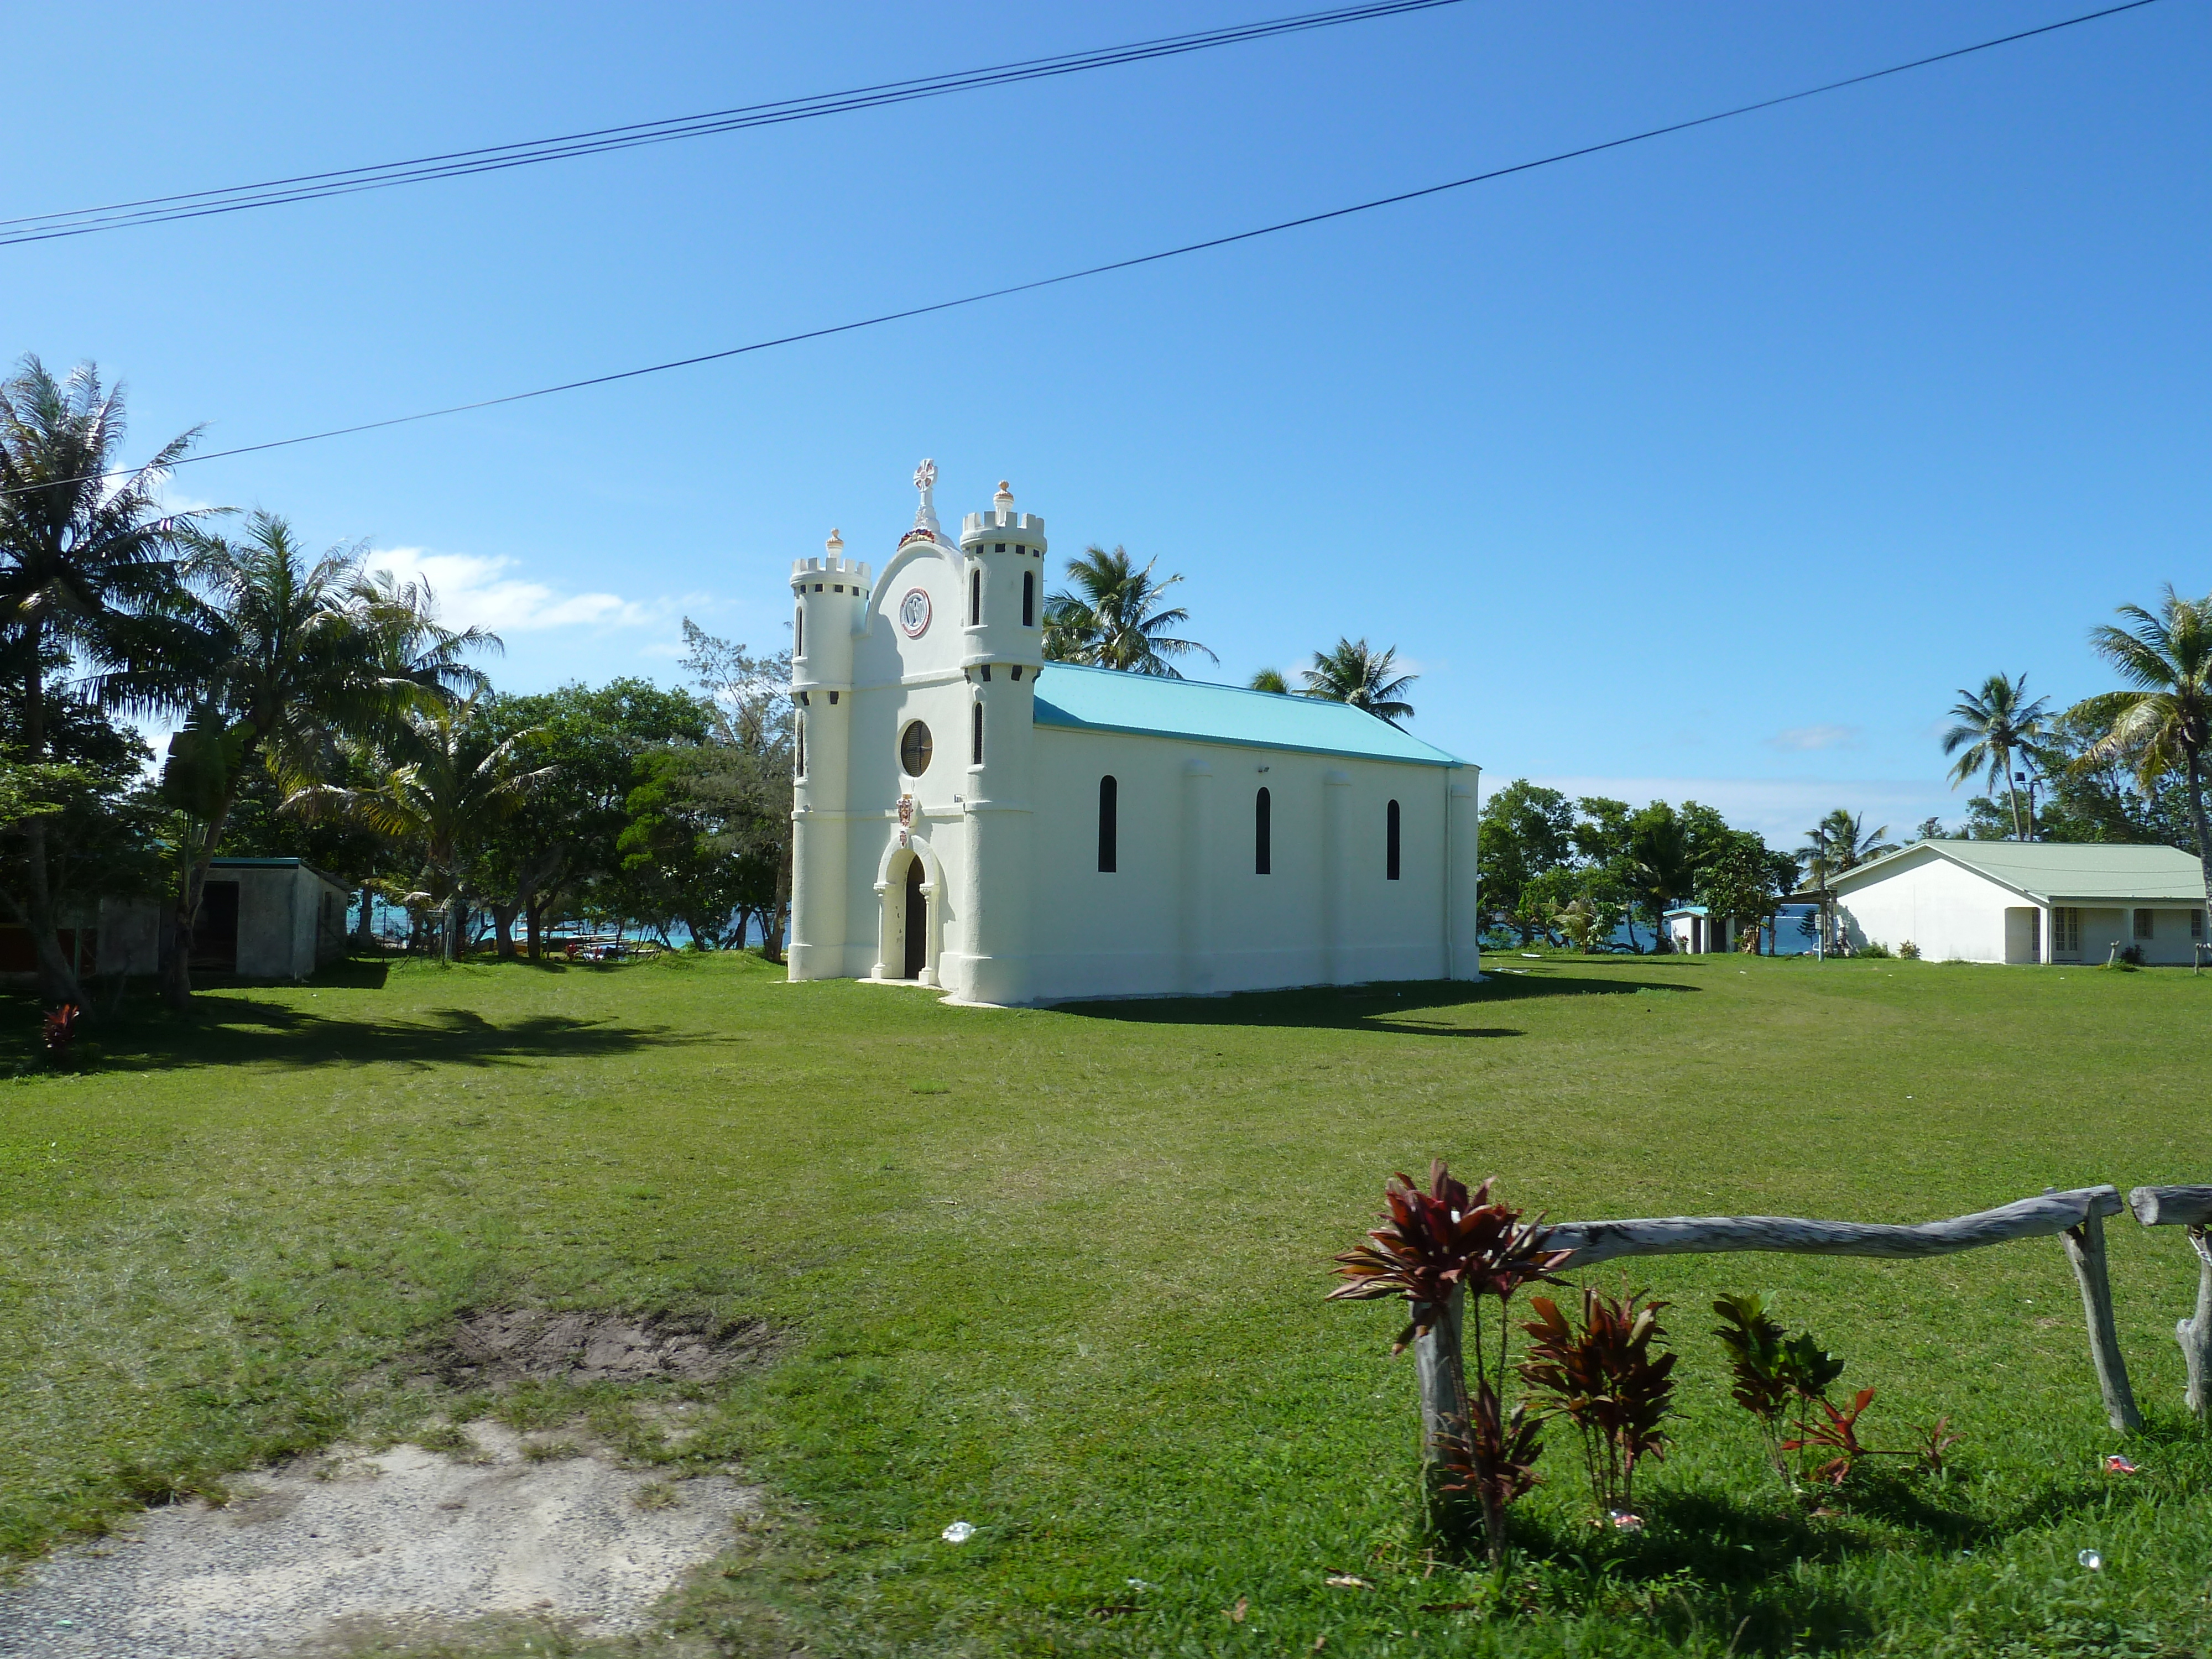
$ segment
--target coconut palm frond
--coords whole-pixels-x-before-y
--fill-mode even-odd
[[[1395,725],[1414,715],[1413,706],[1404,699],[1404,692],[1419,677],[1395,672],[1395,647],[1376,652],[1364,637],[1356,641],[1341,638],[1333,650],[1316,653],[1313,668],[1301,671],[1305,695],[1351,704]]]

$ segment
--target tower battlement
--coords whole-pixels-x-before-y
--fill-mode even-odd
[[[864,561],[847,559],[834,555],[824,557],[794,560],[791,579],[794,586],[827,580],[841,580],[865,593],[871,582],[870,566]]]
[[[1045,535],[1045,522],[1040,515],[1016,512],[1010,507],[964,514],[961,540],[963,548],[976,542],[1012,536],[1035,538],[1030,550],[1042,556]]]

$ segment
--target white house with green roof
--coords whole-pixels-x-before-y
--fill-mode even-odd
[[[1042,519],[1018,512],[1003,483],[988,512],[967,514],[957,544],[936,520],[933,465],[923,463],[916,519],[878,573],[848,558],[833,531],[825,556],[796,562],[793,690],[797,715],[791,978],[862,978],[943,988],[957,1001],[1001,1005],[1479,975],[1476,863],[1477,768],[1343,703],[1044,662],[1042,625],[1048,544]]]
[[[1925,959],[1996,963],[2104,963],[2117,950],[2136,949],[2148,963],[2189,964],[2204,938],[2206,890],[2198,859],[2166,846],[1932,840],[1917,842],[1829,880],[1845,936],[1855,947],[1875,942],[1894,951],[1910,941]]]

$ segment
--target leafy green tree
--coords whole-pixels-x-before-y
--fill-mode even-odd
[[[1561,793],[1530,783],[1518,779],[1491,796],[1481,809],[1478,842],[1480,890],[1492,911],[1508,916],[1526,945],[1565,897],[1546,891],[1528,905],[1522,902],[1545,876],[1566,866],[1573,855],[1574,808]]]
[[[2090,635],[2095,651],[2132,687],[2087,699],[2079,707],[2085,719],[2105,729],[2090,753],[2125,762],[2144,788],[2178,776],[2204,882],[2208,927],[2212,927],[2212,825],[2208,825],[2205,791],[2206,750],[2212,743],[2212,597],[2184,600],[2169,583],[2155,614],[2136,605],[2122,606],[2118,613],[2129,626],[2100,625]]]
[[[1403,694],[1419,676],[1395,672],[1395,647],[1376,652],[1364,637],[1357,641],[1341,638],[1332,650],[1316,653],[1313,668],[1302,670],[1305,695],[1350,704],[1395,725],[1413,717],[1414,710]]]
[[[574,682],[548,693],[495,697],[483,711],[489,733],[517,737],[529,769],[551,770],[515,812],[486,828],[474,872],[502,957],[514,954],[513,925],[524,921],[531,960],[541,958],[543,929],[598,884],[616,883],[623,872],[622,833],[629,825],[629,798],[644,780],[643,757],[665,748],[700,744],[713,729],[713,712],[701,697],[635,678],[620,678],[596,688]]]
[[[1666,908],[1692,890],[1698,874],[1688,827],[1673,807],[1664,801],[1654,801],[1631,817],[1623,876],[1630,892],[1644,907],[1655,931],[1655,950],[1663,954],[1673,948],[1663,921]]]
[[[296,810],[340,811],[395,840],[421,848],[425,867],[444,902],[443,955],[450,961],[459,953],[464,904],[476,894],[472,877],[485,830],[520,807],[533,789],[554,775],[553,766],[530,767],[525,744],[527,731],[495,736],[479,718],[473,698],[456,705],[441,702],[403,714],[399,733],[360,753],[361,768],[376,779],[366,788],[313,783],[296,791],[285,804]]]
[[[1960,690],[1960,701],[1950,712],[1956,723],[1942,735],[1943,754],[1957,757],[1950,775],[1954,787],[1982,774],[1992,786],[2002,784],[2011,808],[2014,839],[2027,840],[2030,831],[2023,817],[2013,761],[2015,756],[2034,763],[2043,738],[2047,714],[2046,699],[2026,699],[2026,674],[2014,678],[1999,672],[1988,677],[1979,692]]]
[[[1577,891],[1623,918],[1628,927],[1631,947],[1640,951],[1642,945],[1635,932],[1634,895],[1630,877],[1632,810],[1627,803],[1613,798],[1587,797],[1576,800],[1577,818],[1571,836],[1579,864]]]
[[[192,530],[185,572],[194,593],[183,615],[190,628],[128,667],[129,684],[139,699],[193,709],[186,726],[173,741],[162,781],[164,798],[185,817],[173,942],[161,968],[162,996],[173,1007],[190,1001],[191,944],[208,870],[251,771],[262,767],[289,798],[321,781],[343,744],[371,744],[402,731],[410,716],[482,684],[482,675],[464,661],[466,652],[498,644],[481,630],[449,631],[436,623],[427,590],[377,581],[363,570],[364,544],[339,545],[311,560],[282,517],[257,511],[236,539]]]
[[[1783,897],[1793,889],[1796,866],[1793,859],[1768,848],[1761,837],[1749,831],[1731,830],[1708,847],[1697,871],[1695,895],[1711,916],[1727,916],[1736,923],[1749,922],[1753,929],[1753,950],[1759,950],[1759,930],[1771,927]]]
[[[168,609],[181,583],[174,550],[190,515],[164,513],[157,501],[160,483],[197,439],[198,428],[170,441],[136,471],[120,464],[127,423],[123,390],[105,388],[88,362],[58,382],[36,356],[27,356],[0,389],[0,642],[9,691],[5,745],[15,762],[33,769],[57,763],[56,727],[71,717],[56,705],[80,700],[95,708],[118,701],[117,689],[98,674],[80,692],[58,689],[57,679],[77,668],[109,669],[129,653],[128,636]],[[52,1002],[82,1002],[76,973],[59,947],[52,839],[67,827],[54,813],[24,816],[6,831],[11,843],[10,904],[33,940],[43,997]],[[74,787],[105,788],[88,772]]]
[[[662,944],[668,945],[672,924],[682,923],[696,949],[719,949],[743,933],[747,916],[755,908],[765,912],[774,896],[760,893],[760,860],[748,860],[726,849],[724,823],[714,808],[717,799],[711,768],[700,763],[712,750],[702,747],[650,751],[640,760],[643,780],[627,799],[629,822],[619,836],[625,907],[652,924]]]
[[[764,956],[781,963],[791,899],[796,714],[789,693],[790,653],[756,656],[698,628],[685,619],[686,666],[708,697],[715,719],[714,734],[683,772],[691,814],[712,848],[728,860],[738,908],[760,918]],[[740,915],[737,937],[743,939],[744,918]]]
[[[1291,689],[1285,676],[1279,669],[1269,667],[1261,669],[1255,673],[1249,684],[1249,689],[1279,695],[1288,695]]]
[[[1168,590],[1184,580],[1180,574],[1155,578],[1156,559],[1139,570],[1122,546],[1108,552],[1094,544],[1066,567],[1073,586],[1048,596],[1044,621],[1046,659],[1103,667],[1158,678],[1182,678],[1170,659],[1197,654],[1218,661],[1205,646],[1170,634],[1189,621],[1188,610],[1162,605]]]

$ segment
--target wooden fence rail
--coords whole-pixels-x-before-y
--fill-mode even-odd
[[[1678,1217],[1559,1224],[1551,1230],[1551,1248],[1573,1251],[1564,1272],[1624,1257],[1752,1251],[1900,1259],[1929,1258],[2028,1238],[2058,1237],[2081,1291],[2094,1368],[2109,1420],[2115,1430],[2132,1431],[2141,1422],[2117,1339],[2101,1218],[2123,1208],[2117,1188],[2106,1185],[2044,1194],[1975,1214],[1915,1225],[1884,1225],[1763,1216],[1705,1218]],[[2182,1345],[2191,1358],[2191,1388],[2201,1395],[2206,1375],[2198,1369],[2212,1354],[2212,1260],[2208,1258],[2199,1299],[2200,1347]],[[2191,1211],[2203,1253],[2201,1219],[2212,1217],[2212,1188],[2137,1188],[2137,1216],[2142,1194],[2203,1194],[2202,1214]]]
[[[2128,1202],[2137,1220],[2145,1226],[2184,1225],[2199,1262],[2199,1285],[2194,1316],[2177,1322],[2176,1337],[2184,1356],[2186,1372],[2185,1399],[2189,1408],[2202,1419],[2208,1409],[2208,1381],[2212,1379],[2212,1247],[2208,1247],[2206,1226],[2212,1219],[2212,1186],[2143,1186],[2131,1189]]]

